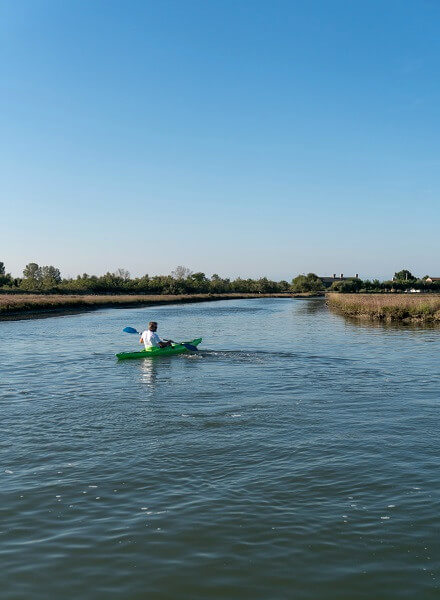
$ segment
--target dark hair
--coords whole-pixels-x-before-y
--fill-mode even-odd
[[[149,323],[148,328],[149,328],[154,325],[158,326],[157,325],[157,322],[153,321],[152,321],[150,322]]]

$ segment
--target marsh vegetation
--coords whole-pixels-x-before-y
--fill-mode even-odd
[[[440,294],[355,294],[327,293],[327,303],[329,307],[346,316],[387,321],[401,321],[440,322]]]

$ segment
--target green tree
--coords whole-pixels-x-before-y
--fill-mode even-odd
[[[332,291],[338,291],[344,293],[350,293],[359,292],[362,287],[364,283],[361,279],[357,278],[353,278],[351,279],[345,279],[347,280],[333,282],[333,283],[330,289]]]
[[[41,280],[42,274],[41,269],[37,263],[29,263],[25,268],[23,271],[23,276],[27,279],[31,279],[39,281]]]
[[[205,273],[201,272],[197,272],[190,275],[187,280],[189,286],[188,291],[192,291],[197,293],[201,293],[209,291],[209,287],[210,283],[206,277]]]
[[[310,273],[306,275],[302,274],[293,279],[291,288],[294,293],[315,292],[323,290],[324,286],[322,282],[317,275],[313,273]]]
[[[393,275],[395,280],[400,281],[415,280],[416,278],[409,270],[403,269],[401,271],[397,272]]]
[[[37,290],[41,288],[42,276],[42,270],[37,263],[29,263],[22,272],[24,277],[20,285],[21,288],[27,291],[32,291]]]
[[[135,290],[139,293],[148,293],[150,290],[150,278],[148,274],[145,274],[145,275],[137,279],[135,283]]]
[[[209,287],[210,291],[214,293],[223,293],[229,291],[229,285],[230,283],[228,279],[223,279],[217,274],[213,274],[211,277]]]
[[[261,293],[274,293],[279,291],[279,285],[275,282],[267,279],[267,277],[263,277],[254,283],[252,287],[254,291]]]
[[[5,270],[5,266],[3,262],[0,262],[0,287],[6,286],[13,287],[14,283],[14,281],[11,275],[12,274],[6,274]]]
[[[197,283],[202,283],[206,281],[207,281],[207,279],[204,272],[197,272],[192,274],[191,274],[190,278],[194,281],[199,282]]]
[[[44,288],[52,288],[57,286],[61,281],[61,277],[60,270],[53,266],[43,266],[41,269],[41,282]]]

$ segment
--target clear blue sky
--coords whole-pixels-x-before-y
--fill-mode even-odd
[[[95,0],[0,0],[0,165],[0,260],[17,276],[29,261],[58,266],[64,276],[85,272],[98,274],[124,266],[134,275],[168,273],[179,264],[211,274],[290,278],[299,272],[338,273],[388,277],[404,266],[419,275],[440,275],[440,109],[440,3],[436,1],[220,0],[131,1]]]

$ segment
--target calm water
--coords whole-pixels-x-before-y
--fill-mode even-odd
[[[370,327],[351,324],[328,312],[321,300],[260,299],[99,312],[40,320],[0,323],[0,554],[2,599],[95,598],[222,600],[439,598],[440,426],[439,330]],[[201,354],[116,363],[113,353],[137,347],[137,338],[121,333],[123,326],[143,327],[151,319],[159,320],[159,333],[178,339],[204,338]]]

